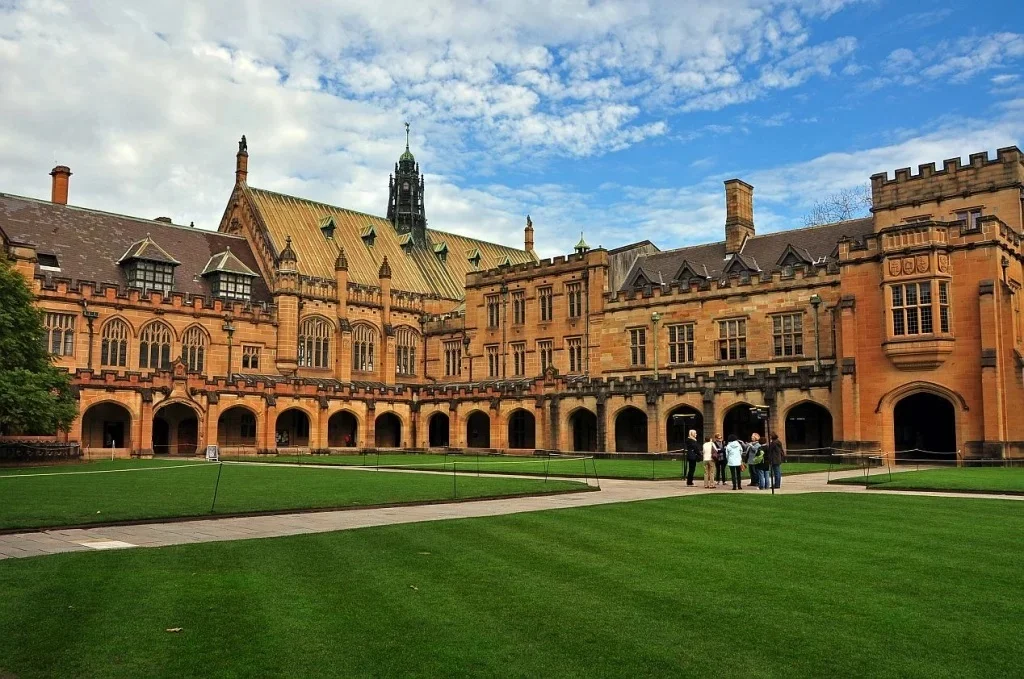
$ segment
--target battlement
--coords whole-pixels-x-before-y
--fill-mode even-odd
[[[520,279],[557,275],[581,270],[591,266],[608,266],[607,250],[599,248],[579,253],[546,258],[539,261],[499,267],[467,274],[466,288],[479,287]]]
[[[919,165],[917,174],[913,174],[911,167],[898,169],[891,180],[885,172],[871,176],[872,196],[872,211],[890,209],[906,205],[913,205],[996,190],[1024,185],[1024,154],[1016,147],[1006,147],[998,150],[995,157],[991,158],[987,152],[970,154],[968,164],[963,164],[960,157],[944,160],[941,171],[932,163]]]

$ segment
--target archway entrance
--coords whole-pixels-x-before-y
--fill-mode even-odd
[[[448,415],[440,412],[436,412],[429,417],[428,432],[428,447],[449,447],[449,434],[450,420]]]
[[[572,433],[572,451],[577,452],[595,452],[597,448],[597,416],[592,412],[584,408],[579,408],[569,417],[569,423]]]
[[[510,416],[508,422],[508,446],[512,449],[531,449],[536,447],[535,436],[535,419],[533,414],[525,410],[520,409],[513,412]]]
[[[83,416],[81,440],[83,448],[94,449],[131,449],[131,415],[127,408],[115,403],[107,402],[94,405],[86,410]]]
[[[735,405],[726,412],[723,425],[723,435],[727,441],[733,434],[742,441],[749,441],[753,433],[758,433],[764,443],[765,439],[765,421],[755,417],[751,410],[751,404],[741,403]]]
[[[257,424],[255,415],[247,408],[240,406],[234,406],[224,411],[218,418],[218,445],[222,447],[255,447],[257,443]]]
[[[634,407],[626,407],[617,414],[615,421],[615,452],[648,452],[647,439],[647,430],[648,426],[647,415],[642,411]]]
[[[945,459],[955,457],[957,448],[955,409],[953,403],[943,397],[927,392],[920,392],[903,398],[895,406],[893,412],[895,452],[898,458],[909,459]]]
[[[397,448],[401,446],[401,420],[396,414],[388,412],[378,416],[375,422],[375,445],[379,448]]]
[[[787,414],[785,424],[785,444],[787,452],[810,451],[823,454],[831,447],[833,440],[833,420],[829,411],[824,407],[816,403],[806,402],[793,407]]]
[[[355,447],[358,443],[358,422],[355,416],[351,413],[347,411],[342,411],[334,414],[328,419],[328,447]]]
[[[286,410],[277,417],[275,432],[276,446],[280,448],[297,447],[308,447],[310,438],[310,419],[304,411],[295,408]]]
[[[466,429],[467,448],[490,448],[490,443],[489,416],[481,411],[475,411],[467,418]]]
[[[195,456],[198,446],[198,417],[195,410],[182,403],[172,403],[161,408],[154,413],[153,430],[153,453],[159,455],[168,455]]]
[[[689,430],[695,430],[697,434],[697,440],[703,444],[704,433],[703,414],[691,406],[682,405],[675,408],[669,413],[666,423],[666,443],[669,451],[678,452],[685,448]]]

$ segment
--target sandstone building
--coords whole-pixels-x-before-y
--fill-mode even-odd
[[[73,373],[82,413],[68,436],[88,449],[114,449],[114,454],[193,454],[207,446],[258,451],[383,447],[634,452],[678,450],[688,429],[743,435],[769,427],[783,434],[789,451],[836,447],[907,455],[1024,456],[1024,322],[1021,311],[1024,156],[1014,147],[945,162],[873,176],[871,217],[758,235],[751,186],[739,180],[726,181],[724,241],[666,251],[647,241],[609,250],[578,244],[573,254],[541,260],[536,256],[533,225],[527,217],[522,250],[428,228],[424,178],[407,144],[390,179],[386,218],[250,187],[245,137],[236,155],[235,184],[216,232],[67,205],[71,170],[53,168],[51,201],[0,194],[0,237],[7,256],[34,286],[56,362]],[[753,418],[754,405],[768,408],[768,422]]]

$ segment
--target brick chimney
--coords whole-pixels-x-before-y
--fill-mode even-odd
[[[530,253],[534,253],[534,229],[531,218],[527,214],[526,225],[524,232],[524,238],[525,250]]]
[[[753,187],[738,179],[731,179],[724,182],[726,197],[725,248],[726,254],[735,254],[741,251],[746,240],[755,234],[753,215]]]
[[[68,166],[58,165],[51,170],[50,175],[52,179],[51,202],[58,204],[66,205],[68,201],[69,185],[69,179],[72,174]]]

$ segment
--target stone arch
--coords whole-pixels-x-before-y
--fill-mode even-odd
[[[615,416],[615,452],[648,452],[648,419],[646,413],[635,406],[627,405],[618,410]]]
[[[445,413],[440,411],[436,411],[428,417],[428,447],[448,447],[450,444],[450,417]]]
[[[679,452],[685,448],[689,430],[696,430],[698,440],[703,444],[704,432],[703,412],[687,404],[680,404],[670,410],[666,417],[666,444],[669,452]]]
[[[92,449],[131,449],[132,429],[134,422],[134,417],[130,409],[122,403],[110,400],[103,400],[90,405],[82,414],[82,423],[81,444],[83,448]]]
[[[402,421],[399,415],[392,411],[388,411],[377,416],[375,420],[375,446],[378,448],[397,448],[401,447],[402,438]]]
[[[939,454],[932,457],[943,458],[955,457],[957,451],[961,449],[965,426],[965,413],[970,409],[962,395],[938,384],[922,381],[916,381],[898,386],[881,397],[875,411],[882,415],[882,450],[888,454],[891,452],[896,458],[921,457],[928,459],[929,455],[910,454],[909,448],[922,448],[927,451],[936,448],[952,448],[952,450],[933,450]],[[945,420],[940,423],[946,427],[939,441],[925,441],[923,445],[909,442],[911,438],[916,439],[919,431],[935,429],[934,435],[925,438],[939,438],[941,432],[928,421],[925,428],[908,421],[897,421],[897,405],[909,398],[921,394],[931,395],[943,400],[950,405],[945,412]],[[943,408],[940,401],[932,401],[932,407]],[[898,427],[904,430],[897,434]],[[955,443],[948,445],[950,439]],[[947,431],[950,426],[953,432]]]
[[[944,396],[929,390],[919,390],[904,396],[894,403],[892,412],[894,449],[897,458],[914,459],[932,459],[955,458],[957,451],[957,415],[954,403]]]
[[[466,442],[467,448],[491,448],[490,422],[490,416],[485,412],[481,410],[475,410],[470,413],[466,419]]]
[[[152,445],[154,454],[189,456],[195,456],[201,447],[202,412],[190,402],[178,399],[172,399],[160,403],[153,411]]]
[[[752,404],[745,402],[736,402],[724,412],[723,429],[722,433],[726,441],[731,436],[735,436],[742,441],[749,441],[753,433],[758,433],[764,443],[766,430],[765,421],[755,417],[751,411]]]
[[[306,410],[296,405],[285,409],[278,414],[275,420],[275,440],[277,448],[297,447],[301,448],[310,446],[311,437],[312,418]]]
[[[259,439],[259,416],[253,408],[245,404],[238,403],[224,409],[218,417],[217,434],[217,443],[222,448],[245,447],[257,447]]]
[[[571,444],[573,452],[595,452],[597,448],[598,422],[596,414],[588,408],[580,406],[569,413],[568,421],[571,437]]]
[[[355,413],[347,409],[343,409],[334,413],[329,417],[327,425],[328,429],[327,445],[332,448],[343,447],[355,447],[359,445],[359,418]]]
[[[536,421],[534,415],[526,409],[520,408],[512,411],[507,418],[508,444],[509,449],[532,449],[536,447]]]
[[[832,445],[833,441],[833,418],[828,408],[813,400],[803,400],[793,405],[787,410],[783,421],[785,434],[784,441],[786,451],[791,453],[803,451],[812,451],[818,454],[825,454]]]

